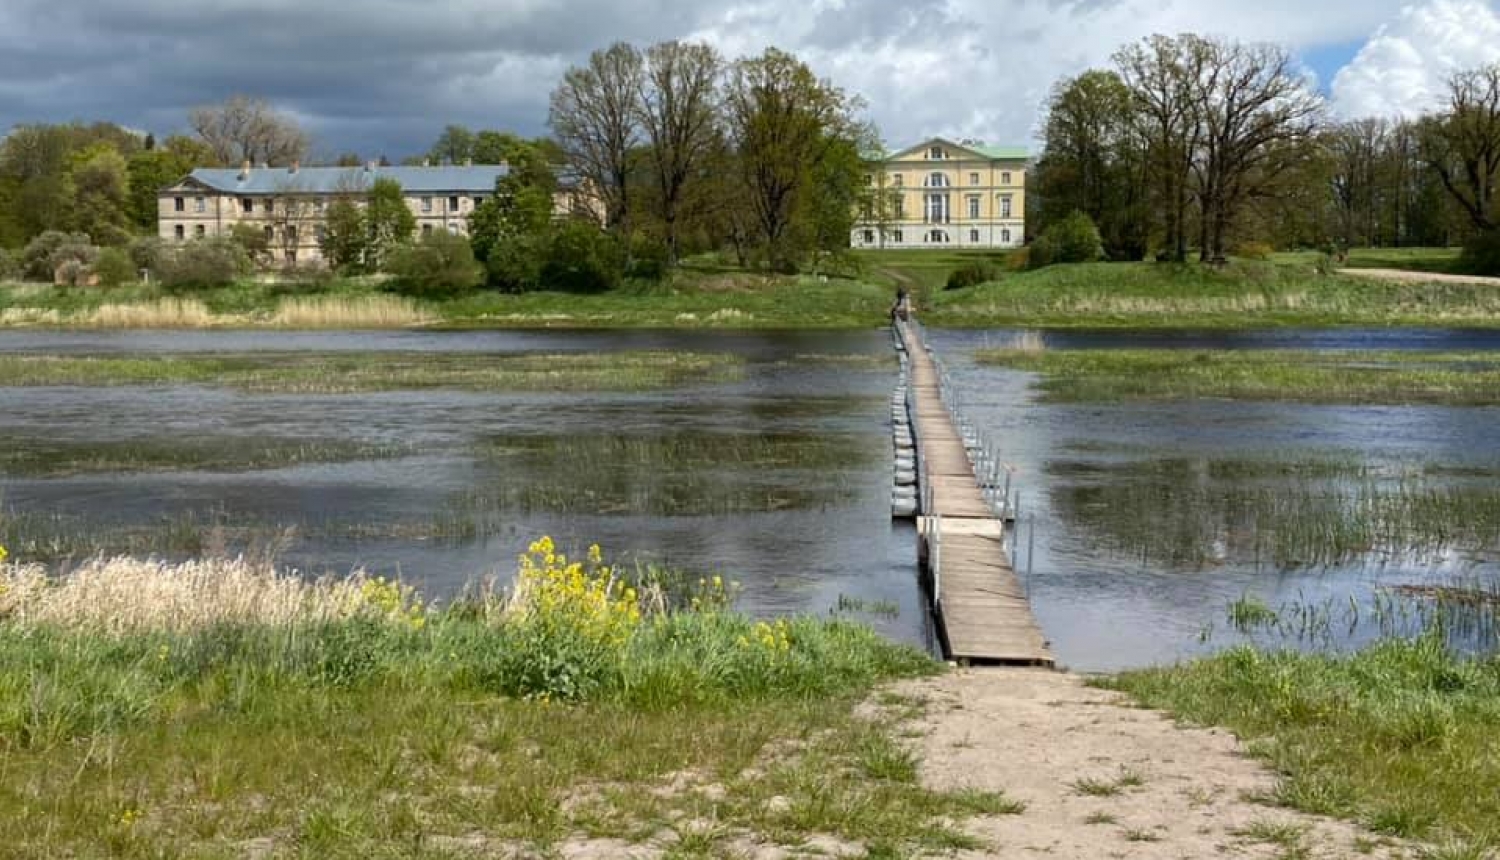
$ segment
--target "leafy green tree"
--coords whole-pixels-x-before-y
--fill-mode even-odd
[[[216,287],[229,284],[251,272],[254,266],[241,247],[229,239],[215,237],[188,242],[176,246],[162,261],[158,277],[166,287],[182,290]]]
[[[183,178],[199,164],[189,157],[188,151],[172,147],[170,137],[166,145],[135,153],[127,160],[127,177],[129,198],[128,211],[130,219],[136,230],[144,232],[156,232],[160,190]]]
[[[361,272],[364,268],[370,233],[366,225],[364,214],[354,201],[341,196],[330,203],[325,212],[325,230],[320,242],[322,253],[331,268],[349,274]]]
[[[400,183],[393,179],[383,177],[376,180],[371,189],[364,215],[368,239],[365,257],[365,266],[371,270],[382,270],[387,253],[398,244],[407,241],[416,229],[416,219],[405,201]]]
[[[1103,243],[1096,225],[1088,215],[1080,211],[1075,211],[1047,228],[1031,246],[1029,264],[1035,269],[1058,263],[1066,264],[1096,262],[1105,258]]]
[[[870,135],[853,117],[861,103],[829,83],[818,79],[809,67],[793,55],[771,48],[759,57],[739,60],[732,68],[725,96],[726,120],[748,209],[753,213],[757,237],[773,270],[793,270],[808,252],[817,232],[800,219],[816,209],[806,197],[830,192],[817,184],[820,170],[852,144],[855,148]]]
[[[563,222],[552,232],[550,244],[546,252],[546,260],[539,273],[540,284],[544,289],[581,293],[591,293],[607,291],[618,285],[624,265],[624,256],[617,240],[591,223],[575,219]]]
[[[102,249],[97,260],[94,264],[93,270],[102,286],[113,287],[133,283],[138,279],[137,270],[126,250],[115,247]]]
[[[460,164],[474,157],[475,137],[473,132],[461,125],[451,124],[445,128],[429,151],[428,156],[434,163]]]
[[[264,265],[269,262],[271,249],[264,229],[260,224],[245,222],[237,222],[231,229],[229,239],[242,249],[250,260],[258,265]]]
[[[71,201],[69,223],[73,230],[87,234],[100,245],[122,245],[131,234],[129,181],[126,160],[111,144],[98,143],[74,153],[64,186]]]

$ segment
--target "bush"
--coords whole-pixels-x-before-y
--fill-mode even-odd
[[[1500,276],[1500,230],[1492,230],[1477,234],[1469,239],[1464,245],[1460,261],[1462,268],[1470,274],[1490,276]]]
[[[632,243],[632,258],[625,274],[627,278],[654,281],[659,281],[665,278],[669,267],[667,248],[659,241],[637,241]]]
[[[19,259],[10,252],[3,248],[0,248],[0,281],[14,280],[20,276],[21,272],[21,264]]]
[[[239,222],[232,226],[229,238],[244,251],[248,258],[256,265],[264,265],[269,263],[271,258],[269,243],[263,227],[252,223]]]
[[[163,259],[159,278],[166,287],[185,289],[224,286],[251,272],[252,265],[244,250],[230,240],[219,238],[196,239],[180,246]]]
[[[544,263],[540,272],[540,282],[545,288],[567,292],[588,293],[607,291],[618,285],[623,267],[619,246],[609,237],[595,226],[581,221],[570,221],[560,226],[552,236]]]
[[[43,232],[31,240],[22,252],[23,275],[31,279],[48,282],[52,282],[60,266],[69,261],[75,261],[85,266],[92,263],[97,253],[86,234],[78,233],[71,234],[53,230]]]
[[[133,265],[137,271],[144,269],[150,272],[154,278],[162,265],[162,261],[168,252],[165,243],[158,237],[138,237],[128,244],[126,250]]]
[[[386,270],[396,278],[399,285],[404,291],[423,296],[449,296],[471,290],[480,283],[482,275],[467,238],[444,230],[437,230],[413,242],[402,243],[391,250],[387,258]]]
[[[1029,260],[1032,268],[1039,268],[1056,263],[1079,263],[1096,262],[1105,258],[1102,239],[1097,227],[1088,215],[1080,211],[1074,211],[1062,220],[1048,227],[1032,245]]]
[[[987,262],[975,262],[952,271],[947,279],[946,290],[953,290],[970,287],[998,279],[998,272],[994,266]]]
[[[137,269],[129,254],[121,248],[106,248],[101,251],[93,268],[94,273],[97,274],[99,283],[103,286],[113,287],[136,282],[138,278]]]

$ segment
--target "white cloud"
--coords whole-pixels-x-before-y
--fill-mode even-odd
[[[1394,21],[1380,28],[1349,65],[1339,72],[1332,85],[1334,110],[1346,117],[1383,116],[1417,116],[1441,106],[1447,78],[1457,71],[1500,60],[1500,16],[1486,0],[1433,0],[1423,5],[1404,7]]]

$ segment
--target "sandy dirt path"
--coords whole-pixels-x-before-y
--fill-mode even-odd
[[[964,858],[1015,857],[1091,858],[1390,858],[1406,856],[1406,850],[1346,823],[1253,803],[1245,796],[1273,788],[1276,778],[1259,763],[1246,757],[1240,744],[1228,732],[1180,728],[1162,714],[1133,707],[1120,695],[1087,687],[1078,676],[1035,670],[985,670],[956,670],[936,678],[903,683],[895,691],[926,702],[926,714],[909,726],[922,759],[922,781],[934,789],[976,788],[1001,792],[1028,805],[1022,814],[973,819],[965,827],[993,847],[957,855]],[[1080,781],[1098,793],[1117,785],[1115,795],[1090,794],[1079,788]]]
[[[1391,269],[1366,269],[1344,268],[1339,270],[1339,274],[1407,283],[1443,283],[1476,285],[1500,287],[1500,278],[1425,272]]]

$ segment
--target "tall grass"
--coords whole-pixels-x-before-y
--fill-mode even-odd
[[[439,316],[421,307],[413,300],[397,296],[376,294],[368,295],[294,296],[283,298],[264,324],[276,328],[311,329],[372,329],[405,328],[429,324],[438,320]]]

